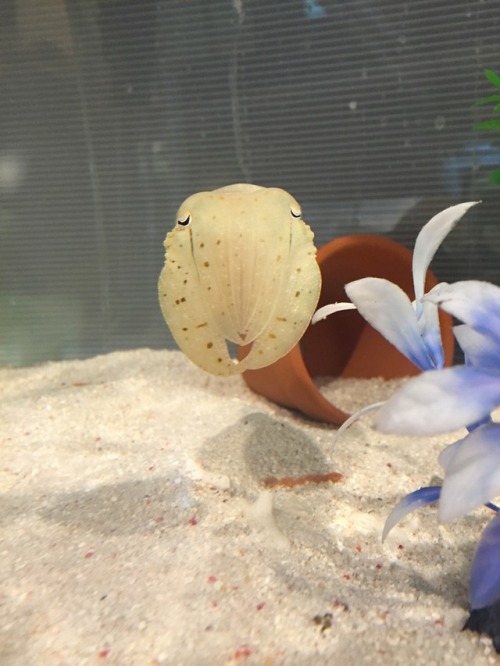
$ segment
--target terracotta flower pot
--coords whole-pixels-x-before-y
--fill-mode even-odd
[[[300,342],[287,355],[268,367],[243,373],[244,380],[252,390],[281,405],[298,410],[313,419],[339,425],[343,423],[349,415],[325,399],[312,379],[319,376],[370,378],[377,377],[388,379],[418,374],[419,370],[377,332],[354,310],[338,312],[307,329]],[[351,235],[334,240],[319,249],[317,256],[322,275],[322,288],[318,307],[331,303],[348,300],[343,286],[350,281],[369,276],[385,278],[398,285],[413,299],[412,266],[412,252],[394,241],[374,235]],[[454,345],[451,317],[445,313],[440,313],[446,364],[452,363]],[[426,291],[436,284],[437,280],[429,271],[426,282]]]

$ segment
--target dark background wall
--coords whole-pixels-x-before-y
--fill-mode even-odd
[[[478,278],[500,282],[500,188],[488,183],[488,175],[500,162],[500,144],[496,136],[471,129],[489,110],[473,107],[474,100],[493,92],[482,71],[487,67],[500,72],[500,5],[497,0],[444,1],[346,0],[87,0],[2,0],[0,7],[0,363],[26,364],[46,359],[82,357],[115,349],[141,346],[162,347],[172,344],[157,305],[156,280],[163,262],[162,241],[183,198],[194,192],[240,181],[285,187],[299,200],[320,244],[343,234],[369,231],[387,234],[411,246],[419,227],[435,212],[458,201],[481,197],[484,205],[474,209],[446,241],[433,266],[441,279]]]

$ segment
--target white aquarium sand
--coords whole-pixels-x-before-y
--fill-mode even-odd
[[[72,666],[110,663],[118,666],[291,665],[493,664],[499,661],[488,638],[460,631],[466,616],[468,573],[474,546],[491,513],[485,508],[448,526],[437,525],[435,508],[422,509],[405,519],[382,545],[381,534],[386,515],[402,495],[428,482],[440,472],[436,457],[443,445],[457,437],[408,439],[384,436],[372,430],[370,416],[353,425],[333,448],[333,430],[278,407],[249,391],[240,377],[216,379],[195,368],[178,352],[140,350],[28,368],[0,370],[1,502],[0,665]],[[354,408],[382,398],[394,387],[379,381],[337,381],[331,390],[342,407]],[[313,481],[299,484],[297,476]]]

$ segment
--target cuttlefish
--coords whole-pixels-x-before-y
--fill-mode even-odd
[[[247,184],[234,184],[216,190],[196,193],[185,200],[178,210],[175,227],[167,234],[164,244],[166,254],[158,285],[161,310],[176,342],[187,357],[200,368],[217,375],[229,375],[269,365],[283,356],[298,342],[310,322],[319,297],[321,280],[311,228],[303,220],[300,206],[290,194],[280,188],[268,188]],[[239,361],[231,357],[227,342],[243,347],[250,345],[248,353]]]

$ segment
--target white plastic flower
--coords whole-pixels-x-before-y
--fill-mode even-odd
[[[325,306],[316,311],[312,320],[313,324],[338,310],[356,308],[365,319],[414,364],[422,370],[434,369],[443,367],[444,359],[440,330],[437,304],[431,300],[424,300],[425,279],[428,267],[437,250],[444,239],[466,212],[478,202],[466,202],[445,209],[432,218],[421,230],[415,243],[412,268],[415,299],[412,303],[402,288],[383,278],[367,277],[348,283],[345,290],[352,303],[338,303]]]

